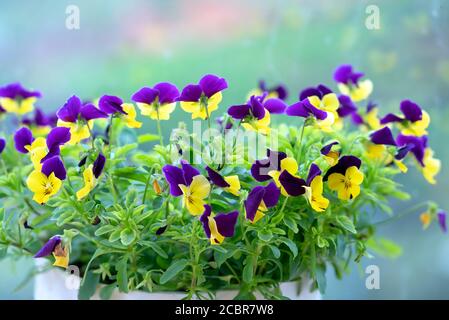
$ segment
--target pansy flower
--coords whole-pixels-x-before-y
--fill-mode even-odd
[[[66,179],[66,171],[63,164],[61,160],[57,155],[43,162],[41,170],[34,170],[29,176],[26,183],[29,189],[34,193],[33,200],[40,204],[46,203],[53,195],[57,194],[60,189],[62,185],[62,181]]]
[[[28,113],[33,111],[35,102],[41,97],[41,93],[37,91],[30,91],[26,89],[19,83],[13,83],[0,88],[0,104],[3,110],[21,115]]]
[[[332,126],[338,118],[338,114],[337,111],[340,104],[337,95],[324,85],[321,84],[316,87],[305,88],[300,95],[300,101],[290,106],[286,110],[286,114],[290,116],[296,116],[306,118],[310,117],[316,120],[316,126],[326,132],[332,131]]]
[[[142,123],[136,120],[136,116],[137,114],[134,105],[129,103],[124,103],[120,97],[108,95],[103,95],[99,100],[98,104],[101,111],[108,115],[112,115],[118,118],[122,119],[129,128],[141,128]]]
[[[6,140],[4,138],[0,138],[0,155],[2,154],[6,146]]]
[[[272,177],[277,187],[281,190],[281,194],[285,196],[298,196],[304,194],[306,190],[305,189],[306,182],[297,175],[298,165],[295,159],[291,157],[286,157],[280,161],[280,169],[271,171],[268,174]]]
[[[388,145],[392,146],[396,146],[396,143],[392,133],[389,127],[385,127],[376,131],[375,131],[370,134],[370,140],[367,144],[366,149],[367,147],[367,154],[369,158],[376,159],[384,160],[388,155],[386,152],[386,146]]]
[[[264,217],[269,208],[276,206],[279,200],[280,194],[279,190],[274,182],[270,182],[267,186],[257,186],[252,189],[248,195],[247,199],[244,202],[246,219],[250,220],[253,223],[255,223]]]
[[[404,116],[400,116],[393,114],[388,114],[383,118],[381,119],[380,123],[384,125],[390,123],[398,123],[399,126],[403,135],[412,135],[420,137],[427,134],[426,130],[430,123],[430,117],[427,112],[423,110],[415,103],[409,100],[403,100],[400,104],[400,109],[403,115]]]
[[[271,180],[272,178],[268,173],[274,170],[279,172],[281,165],[281,161],[288,157],[284,152],[280,152],[274,151],[267,149],[267,158],[259,160],[257,160],[252,164],[251,169],[251,173],[254,179],[260,182]]]
[[[447,226],[446,221],[447,213],[444,211],[440,210],[437,214],[437,216],[438,222],[443,232],[447,233]]]
[[[239,196],[240,184],[239,178],[237,175],[227,176],[224,177],[220,174],[208,166],[207,168],[206,166],[206,172],[207,170],[209,180],[215,185],[222,188],[226,191],[236,196]]]
[[[70,129],[71,137],[69,144],[76,144],[85,139],[90,138],[90,131],[89,126],[91,126],[91,120],[109,117],[106,113],[96,108],[93,104],[89,103],[83,105],[82,101],[75,95],[68,99],[66,103],[57,111],[58,121],[57,125],[60,127],[65,127]]]
[[[443,232],[447,233],[447,221],[446,223],[447,214],[444,210],[440,210],[437,212],[431,210],[423,213],[419,216],[421,222],[424,230],[428,228],[434,219],[436,218],[437,221],[439,225]]]
[[[78,200],[85,198],[95,187],[100,176],[103,170],[106,160],[105,156],[100,153],[94,163],[90,165],[85,169],[83,173],[84,185],[81,189],[77,191],[76,195]]]
[[[357,102],[365,99],[369,97],[372,92],[373,88],[373,84],[370,79],[362,80],[361,79],[364,75],[363,73],[354,71],[352,66],[347,64],[339,66],[335,71],[334,74],[334,79],[338,84],[339,89],[342,94],[350,96],[353,101]]]
[[[270,87],[267,86],[265,81],[264,80],[260,80],[258,84],[258,88],[257,88],[253,90],[249,93],[248,98],[249,98],[254,95],[254,96],[258,96],[262,95],[266,93],[268,99],[273,98],[277,98],[284,101],[288,98],[288,93],[287,89],[284,85],[280,84],[276,86]]]
[[[41,160],[47,155],[46,140],[42,137],[34,138],[31,130],[25,127],[23,127],[15,132],[14,138],[15,146],[16,150],[22,153],[29,153],[32,162],[35,169],[40,169],[41,165]]]
[[[335,141],[330,143],[329,143],[324,146],[320,149],[320,152],[323,156],[327,163],[331,166],[337,165],[340,153],[341,152],[334,150],[333,146],[339,145],[339,141]]]
[[[355,199],[360,193],[360,185],[362,184],[364,177],[363,173],[359,170],[361,165],[361,160],[354,156],[344,156],[339,159],[337,164],[329,169],[326,173],[324,180],[328,180],[328,185],[331,190],[337,191],[339,199],[346,200]]]
[[[417,136],[409,136],[400,134],[397,138],[396,142],[399,148],[395,156],[395,160],[401,160],[405,158],[409,153],[412,153],[419,164],[420,165],[420,169],[424,177],[429,183],[434,184],[436,183],[435,177],[441,169],[441,161],[433,157],[434,153],[432,149],[428,147],[427,136],[415,137]]]
[[[170,165],[165,165],[162,170],[169,185],[171,195],[175,196],[175,197],[183,195],[183,204],[192,215],[196,216],[202,214],[204,211],[205,200],[208,196],[211,188],[208,180],[195,168],[183,160],[181,163],[181,168]]]
[[[35,111],[34,116],[31,118],[29,117],[22,120],[22,124],[23,124],[29,127],[32,131],[34,135],[41,136],[48,134],[52,127],[53,127],[57,124],[53,121],[52,117],[47,116],[40,108],[36,108]]]
[[[204,213],[201,215],[200,220],[203,226],[206,236],[209,238],[212,245],[217,245],[222,243],[226,237],[230,237],[234,236],[235,228],[239,214],[238,211],[233,211],[227,214],[221,213],[214,215],[210,206],[208,205],[204,205]]]
[[[62,245],[62,240],[60,236],[54,236],[48,240],[40,250],[35,254],[34,258],[39,258],[48,256],[52,253],[55,259],[54,266],[58,266],[64,268],[68,267],[69,258],[68,247]]]
[[[321,171],[316,164],[312,163],[311,167],[310,167],[308,176],[306,182],[307,186],[305,187],[306,191],[305,195],[312,209],[318,212],[322,212],[326,210],[329,205],[329,200],[322,195],[323,191],[323,178],[321,175]]]
[[[131,99],[135,102],[140,110],[142,115],[147,116],[154,120],[169,120],[171,113],[175,110],[177,98],[179,97],[179,91],[172,83],[163,82],[155,85],[153,88],[145,87],[134,93]]]
[[[217,109],[219,104],[222,100],[222,91],[229,87],[225,79],[216,76],[211,74],[208,74],[201,78],[198,84],[189,84],[183,89],[178,99],[180,102],[181,108],[185,111],[192,114],[192,119],[200,118],[204,120],[210,117],[210,114]]]

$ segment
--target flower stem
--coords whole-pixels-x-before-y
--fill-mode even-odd
[[[306,124],[306,120],[305,118],[302,126],[301,131],[301,132],[299,140],[299,152],[298,165],[302,164],[301,163],[302,157],[302,145],[304,133],[305,128]]]

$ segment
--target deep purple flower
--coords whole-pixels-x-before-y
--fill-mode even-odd
[[[220,176],[220,174],[208,166],[207,165],[206,170],[208,174],[208,177],[211,182],[217,186],[222,188],[226,188],[230,186],[231,185],[227,182],[225,180],[221,174]]]
[[[81,99],[74,95],[68,99],[66,103],[57,111],[57,115],[59,119],[65,122],[76,123],[79,118],[81,118],[87,121],[100,118],[106,118],[109,116],[103,112],[96,108],[93,104],[89,103],[83,105]]]
[[[290,196],[298,196],[303,194],[306,192],[305,185],[306,187],[306,182],[302,179],[289,173],[287,170],[283,170],[279,176],[279,182],[285,190],[286,193]]]
[[[39,108],[35,109],[34,117],[30,118],[23,118],[22,123],[28,126],[34,126],[41,127],[48,126],[52,126],[52,122],[50,118]]]
[[[66,143],[70,141],[71,137],[70,129],[65,127],[56,127],[51,130],[46,139],[46,143],[47,145],[48,151],[47,155],[43,158],[41,162],[43,162],[48,159],[52,158],[52,157],[60,155],[60,147]]]
[[[94,161],[93,166],[93,173],[95,177],[96,178],[98,179],[102,173],[105,165],[106,160],[105,156],[101,153],[100,152],[96,160]]]
[[[184,160],[181,160],[181,168],[175,166],[169,165],[165,165],[162,170],[167,181],[169,183],[171,195],[175,196],[179,196],[183,194],[181,189],[179,188],[179,184],[187,185],[187,186],[191,184],[193,177],[198,175],[201,173],[197,169],[193,167]]]
[[[341,65],[335,70],[334,75],[334,80],[339,83],[343,83],[347,85],[350,84],[357,85],[358,81],[364,74],[360,72],[356,72],[354,71],[352,66],[347,64],[343,64],[345,65]]]
[[[396,143],[392,133],[389,127],[385,127],[383,128],[378,130],[370,134],[370,138],[372,143],[380,145],[387,145],[396,146]]]
[[[100,98],[99,102],[99,106],[100,110],[107,114],[111,114],[118,113],[126,114],[122,107],[123,101],[122,99],[116,96],[108,95],[104,95]]]
[[[399,134],[396,140],[396,143],[399,148],[397,153],[394,157],[398,160],[403,159],[410,151],[414,155],[416,159],[420,164],[420,165],[424,167],[424,162],[423,164],[424,158],[425,150],[427,146],[427,136],[418,137]]]
[[[34,256],[34,258],[39,258],[48,256],[53,253],[53,252],[57,245],[59,245],[61,242],[61,237],[59,236],[54,236],[48,240],[44,245]]]
[[[346,171],[349,167],[356,166],[359,170],[361,166],[361,160],[358,158],[354,156],[344,156],[339,159],[337,164],[333,166],[328,170],[327,171],[323,179],[325,182],[331,174],[335,173],[339,173],[343,175],[345,175]]]
[[[1,87],[0,88],[0,97],[8,98],[13,99],[24,99],[32,97],[36,97],[37,98],[41,97],[41,93],[37,91],[30,91],[26,89],[19,83],[14,83]]]
[[[267,174],[271,171],[280,171],[280,162],[288,156],[284,152],[280,152],[274,151],[267,149],[267,158],[261,160],[257,160],[252,164],[251,169],[251,173],[255,180],[262,182],[270,180],[272,177]]]
[[[321,148],[320,153],[323,155],[327,155],[331,152],[332,148],[334,145],[338,145],[340,143],[337,141],[333,141],[335,142],[332,142],[328,144]]]
[[[281,84],[280,85],[268,88],[266,85],[266,83],[264,80],[260,80],[259,83],[259,89],[263,92],[267,92],[269,93],[274,92],[276,93],[278,98],[282,100],[286,100],[288,96],[288,92],[285,86]]]
[[[338,98],[340,105],[340,106],[337,111],[339,117],[345,117],[357,111],[357,107],[349,96],[340,94]]]
[[[66,178],[66,170],[62,161],[60,157],[59,156],[55,156],[53,157],[48,159],[43,162],[41,172],[47,176],[47,177],[51,175],[51,173],[54,173],[57,178],[61,180],[65,180]]]
[[[237,105],[231,106],[228,110],[228,114],[233,118],[238,120],[242,120],[248,118],[254,118],[260,120],[264,118],[265,114],[265,110],[263,102],[264,96],[256,96],[252,95],[247,103],[242,105]]]
[[[326,95],[333,92],[327,87],[321,84],[316,87],[309,87],[305,89],[300,93],[299,98],[300,101],[290,106],[286,109],[286,114],[290,116],[295,116],[307,118],[311,116],[319,120],[323,120],[327,118],[327,112],[321,110],[316,107],[310,102],[308,98],[315,96],[321,99]]]
[[[141,88],[140,90],[133,94],[131,100],[137,103],[142,103],[150,105],[156,101],[161,104],[167,104],[175,102],[179,96],[179,92],[175,85],[167,82],[157,83],[153,88],[145,87]]]
[[[244,203],[246,214],[246,218],[251,221],[254,221],[254,217],[255,218],[260,205],[263,203],[266,208],[270,208],[275,206],[278,203],[280,195],[280,190],[276,186],[275,182],[270,182],[267,186],[263,187],[264,186],[257,186],[250,191],[247,198]]]
[[[269,111],[270,114],[283,114],[288,106],[287,105],[284,101],[278,98],[270,98],[266,100],[265,100],[263,104],[264,108]]]
[[[306,182],[309,187],[314,178],[318,176],[322,173],[319,167],[314,163],[312,163],[309,170],[308,176]]]
[[[4,151],[6,144],[6,140],[4,138],[0,138],[0,154]]]
[[[209,238],[214,237],[210,240],[213,240],[215,245],[220,243],[219,239],[215,238],[211,231],[210,224],[209,220],[213,219],[215,223],[217,231],[219,234],[219,236],[226,237],[230,237],[234,236],[236,223],[238,218],[239,212],[237,211],[233,211],[229,213],[225,214],[226,213],[220,213],[215,216],[211,218],[212,211],[210,205],[205,205],[205,212],[201,215],[200,220],[203,226],[206,236]]]
[[[326,95],[334,92],[326,86],[322,84],[320,84],[316,87],[309,87],[302,90],[299,96],[299,100],[302,101],[310,97],[315,96],[316,96],[321,99]]]
[[[447,229],[446,218],[447,214],[446,212],[441,210],[437,214],[438,222],[443,232],[447,233]]]
[[[208,74],[201,78],[198,84],[190,84],[185,87],[182,91],[180,97],[179,95],[178,101],[195,102],[199,101],[203,95],[204,97],[211,98],[215,94],[229,87],[225,79],[217,77],[216,75]]]
[[[15,147],[17,151],[21,152],[22,153],[26,153],[30,152],[24,147],[29,146],[33,143],[34,139],[32,133],[29,128],[23,127],[16,131],[16,132],[14,136]]]
[[[400,104],[400,109],[403,115],[403,117],[395,115],[396,114],[388,114],[383,118],[380,121],[381,124],[386,124],[394,122],[402,122],[406,120],[407,120],[411,122],[415,122],[421,120],[422,120],[423,114],[422,109],[415,103],[409,100],[403,100]]]

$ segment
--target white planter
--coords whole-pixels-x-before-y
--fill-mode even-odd
[[[81,280],[77,277],[69,274],[57,268],[53,268],[49,270],[35,275],[34,300],[77,300],[78,293],[77,286]],[[140,291],[136,291],[128,293],[121,293],[116,289],[111,296],[111,300],[179,300],[185,297],[186,293],[176,292],[159,292],[151,293]],[[286,282],[281,284],[280,287],[283,295],[293,300],[320,300],[321,296],[318,290],[310,292],[311,281],[303,281],[302,286],[298,288],[298,282]],[[223,290],[216,293],[216,300],[232,300],[239,292],[235,290]],[[91,299],[96,300],[100,300],[99,288]],[[263,298],[258,292],[256,295],[257,299],[263,300]]]

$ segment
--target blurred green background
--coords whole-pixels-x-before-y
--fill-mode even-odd
[[[262,78],[273,84],[280,82],[287,84],[290,90],[289,102],[294,102],[301,88],[322,82],[336,88],[332,80],[332,72],[340,63],[351,63],[374,81],[375,89],[372,98],[380,104],[382,114],[397,110],[399,101],[405,98],[413,99],[429,112],[432,118],[430,144],[444,165],[436,186],[429,186],[415,169],[400,178],[413,198],[407,203],[394,203],[396,214],[426,199],[437,201],[444,208],[449,209],[448,188],[449,181],[447,140],[449,129],[449,89],[449,2],[441,0],[357,0],[347,1],[287,0],[283,1],[237,0],[169,0],[151,1],[135,0],[5,1],[0,3],[0,85],[20,80],[25,86],[41,90],[45,94],[39,105],[49,111],[58,109],[70,95],[75,94],[87,99],[110,93],[129,99],[132,93],[144,85],[150,86],[159,81],[170,80],[180,87],[195,82],[205,73],[214,73],[226,78],[230,85],[224,96],[222,111],[228,105],[242,102],[248,92]],[[379,229],[382,235],[389,237],[404,247],[402,256],[394,260],[381,258],[365,259],[359,269],[355,264],[352,272],[341,281],[336,280],[332,272],[328,273],[328,289],[324,298],[333,299],[349,298],[354,299],[432,299],[449,298],[449,238],[434,225],[426,232],[422,231],[417,213]],[[23,260],[0,262],[0,299],[32,299],[32,282],[18,291],[13,290],[25,277],[33,261]],[[374,264],[380,267],[380,290],[366,290],[364,266]],[[80,30],[68,30],[65,26],[67,5],[77,5],[80,10]],[[368,30],[365,25],[367,5],[377,5],[380,13],[380,30]],[[170,124],[174,125],[187,116],[179,110]],[[142,130],[156,132],[155,122],[148,122]],[[169,125],[165,125],[165,135],[171,131]]]

